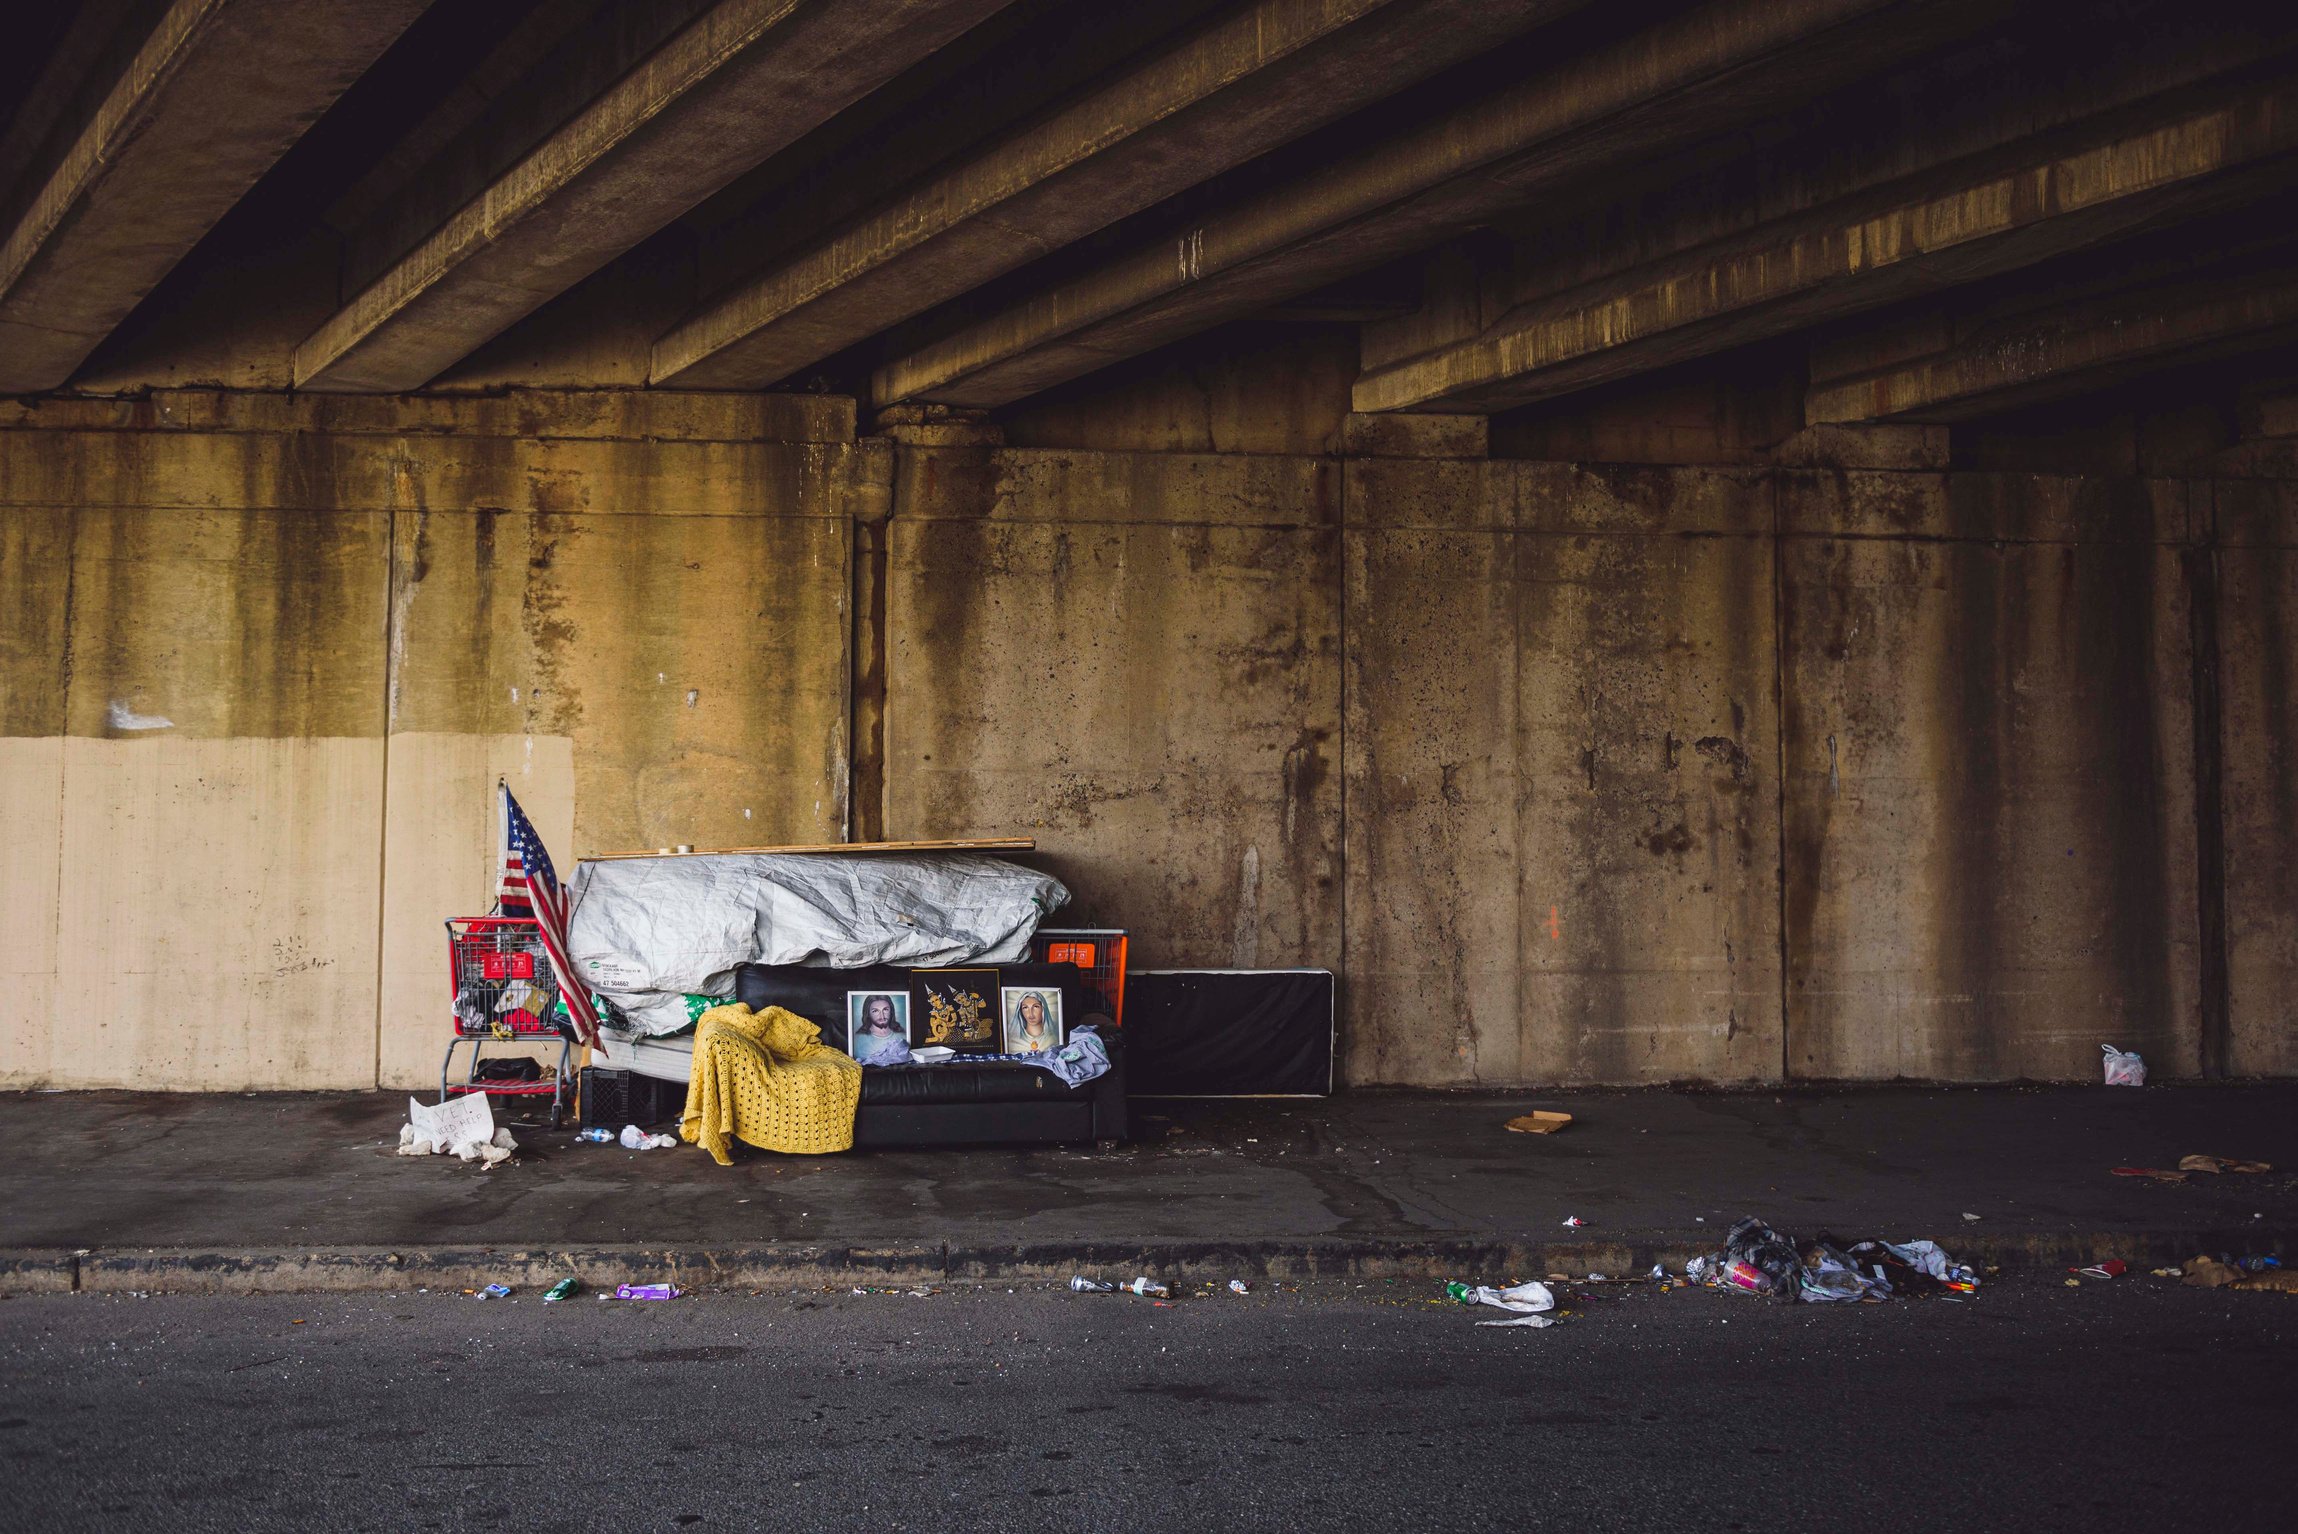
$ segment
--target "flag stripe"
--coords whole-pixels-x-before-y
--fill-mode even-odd
[[[505,784],[501,790],[503,802],[504,848],[499,902],[505,914],[532,917],[576,1031],[585,1044],[597,1044],[595,1004],[590,991],[574,970],[567,954],[567,911],[563,892],[546,849]]]

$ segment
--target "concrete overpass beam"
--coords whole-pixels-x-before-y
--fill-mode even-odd
[[[1873,195],[1791,216],[1717,246],[1678,254],[1515,309],[1473,334],[1364,373],[1352,392],[1357,411],[1438,410],[1495,411],[1550,398],[2020,268],[2102,242],[2170,214],[2198,213],[2264,196],[2288,184],[2298,143],[2298,75],[2164,111],[2147,121],[2096,126],[2074,144],[2055,134],[2047,147],[1990,156],[1944,186],[1934,177],[1895,198]]]
[[[132,309],[423,10],[425,0],[176,0],[0,244],[0,392],[23,393],[58,388]]]
[[[1970,324],[1944,317],[1815,348],[1804,416],[1811,425],[1896,420],[1950,422],[2086,393],[2158,367],[2187,365],[2289,344],[2298,336],[2298,275],[2284,266],[2237,279],[2217,276],[2117,293]]]
[[[685,387],[764,386],[937,304],[1576,7],[1586,0],[1255,0],[1181,45],[1126,72],[1070,107],[964,161],[796,257],[739,286],[662,337],[655,347],[652,379]]]
[[[1001,8],[1011,0],[859,0],[811,5],[794,0],[720,0],[463,206],[310,336],[297,350],[295,376],[300,387],[351,392],[397,392],[418,388],[529,313],[570,288],[754,166]]]
[[[1720,0],[1590,56],[1575,58],[1305,180],[1233,206],[1175,238],[1163,240],[885,365],[874,376],[872,396],[880,404],[911,398],[996,407],[1428,246],[1535,199],[1540,192],[1837,88],[1884,65],[1977,29],[1995,12],[1960,0]]]

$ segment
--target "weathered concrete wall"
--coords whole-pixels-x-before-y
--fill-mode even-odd
[[[2102,1041],[2141,1051],[2158,1074],[2193,1075],[2201,1065],[2189,606],[2178,546],[2190,534],[2179,486],[2034,476],[1788,473],[1781,478],[1788,1069],[1808,1077],[2081,1078],[2096,1073]]]
[[[850,412],[842,401],[562,395],[409,402],[163,394],[138,403],[55,402],[0,417],[0,803],[6,803],[0,1083],[231,1088],[415,1084],[433,1073],[443,1044],[441,920],[484,910],[492,899],[495,776],[506,776],[561,859],[634,845],[836,839],[844,820]]]
[[[1315,458],[919,449],[899,453],[889,535],[887,585],[886,831],[891,837],[1030,834],[1078,898],[1067,918],[1117,922],[1135,931],[1134,962],[1145,967],[1340,964],[1339,465]]]
[[[1474,449],[1474,431],[1418,445],[1339,430],[1331,451],[1249,454],[990,447],[957,426],[858,444],[843,400],[606,394],[403,400],[170,394],[8,408],[0,427],[0,1083],[234,1088],[420,1083],[444,1043],[438,922],[491,900],[494,777],[508,776],[560,856],[666,844],[1030,833],[1079,897],[1071,917],[1131,927],[1140,965],[1329,965],[1342,971],[1347,1080],[1422,1085],[1842,1077],[2090,1078],[2101,1041],[2140,1049],[2163,1075],[2298,1070],[2289,992],[2298,963],[2298,800],[2284,727],[2298,670],[2298,522],[2282,483],[1874,469],[1627,467],[1348,454]],[[2210,962],[2221,895],[2227,936],[2223,1008]]]
[[[1777,806],[1769,486],[1754,475],[1660,470],[1582,471],[1565,465],[1361,460],[1349,464],[1347,1070],[1352,1081],[1406,1083],[1772,1079],[1779,1074]]]

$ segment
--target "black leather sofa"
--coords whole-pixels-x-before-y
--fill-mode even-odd
[[[1100,998],[1088,990],[1086,972],[1069,965],[1022,964],[997,967],[996,984],[1061,991],[1063,1018],[1097,1025],[1113,1067],[1095,1080],[1074,1088],[1040,1067],[1005,1061],[970,1062],[962,1055],[942,1065],[866,1067],[855,1126],[857,1149],[923,1148],[983,1144],[1078,1143],[1125,1140],[1128,1131],[1123,1039],[1100,1009]],[[924,989],[937,972],[885,966],[847,970],[745,964],[736,971],[736,999],[758,1010],[779,1005],[822,1024],[826,1041],[838,1043],[849,990],[910,990],[913,1017],[924,1016]]]

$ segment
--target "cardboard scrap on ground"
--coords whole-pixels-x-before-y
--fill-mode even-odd
[[[2273,1171],[2271,1164],[2203,1154],[2192,1154],[2182,1158],[2178,1164],[2180,1171],[2216,1174],[2227,1172],[2244,1173],[2264,1173]]]
[[[451,1146],[473,1141],[486,1142],[491,1141],[495,1128],[489,1100],[482,1092],[454,1097],[438,1105],[428,1105],[411,1096],[409,1100],[409,1120],[420,1136],[440,1145]]]
[[[1572,1123],[1572,1114],[1546,1111],[1536,1111],[1507,1121],[1505,1128],[1513,1132],[1540,1134],[1554,1133]]]
[[[2225,1288],[2253,1292],[2278,1292],[2298,1294],[2298,1270],[2274,1269],[2254,1274],[2207,1256],[2197,1256],[2184,1265],[2184,1283],[2190,1287]]]
[[[2232,1285],[2234,1289],[2246,1291],[2279,1292],[2298,1295],[2298,1270],[2280,1269],[2247,1276]]]

